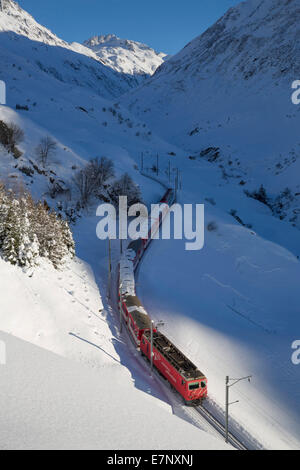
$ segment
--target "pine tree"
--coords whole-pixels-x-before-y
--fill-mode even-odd
[[[62,240],[64,244],[67,248],[69,255],[73,258],[75,255],[75,244],[72,233],[69,226],[68,222],[63,220],[61,222]]]
[[[4,236],[3,240],[2,249],[4,259],[14,265],[18,264],[18,255],[20,243],[18,222],[19,218],[19,203],[16,199],[12,200],[12,201],[8,211],[4,226]]]
[[[0,185],[0,247],[3,257],[12,264],[27,268],[37,266],[39,257],[43,257],[49,259],[55,268],[59,268],[67,258],[75,256],[75,245],[71,231],[67,222],[59,218],[54,211],[50,212],[46,206],[40,202],[35,203],[29,194],[23,194],[17,198],[10,193],[6,192],[4,187]]]
[[[19,226],[19,239],[18,260],[18,264],[22,267],[32,267],[36,266],[38,262],[39,250],[39,246],[36,234],[32,232],[32,227],[30,224],[27,212],[25,207],[23,207],[24,211],[20,217]]]
[[[9,207],[9,201],[7,195],[5,194],[4,187],[0,185],[0,250],[2,247],[5,236],[6,228],[6,223]]]

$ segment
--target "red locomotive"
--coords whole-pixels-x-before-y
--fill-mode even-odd
[[[149,238],[132,241],[129,245],[119,264],[119,277],[118,281],[119,287],[118,297],[119,301],[119,307],[122,319],[126,324],[129,332],[136,346],[149,361],[151,357],[151,320],[145,309],[136,295],[134,272],[140,261],[151,240],[151,233],[155,233],[159,228],[168,211],[168,207],[174,202],[174,191],[169,188],[159,203],[166,204],[161,214],[156,219],[152,219],[152,226],[149,231]],[[153,365],[159,372],[183,398],[186,404],[191,405],[198,405],[201,401],[207,397],[207,379],[187,357],[169,340],[164,335],[153,328]]]
[[[191,405],[199,405],[201,401],[207,397],[207,380],[203,373],[199,371],[195,365],[182,353],[160,332],[153,332],[153,364],[157,369],[170,383],[180,394],[183,398],[186,404]],[[141,346],[141,351],[150,361],[151,353],[151,332],[145,331],[142,337]]]

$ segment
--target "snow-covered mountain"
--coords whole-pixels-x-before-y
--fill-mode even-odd
[[[125,39],[121,39],[115,35],[111,34],[107,35],[103,35],[95,36],[84,42],[84,46],[89,48],[102,60],[104,64],[119,72],[133,76],[139,80],[151,76],[162,63],[163,63],[167,56],[166,54],[157,52],[148,46],[139,42]]]
[[[33,17],[29,13],[22,9],[18,3],[12,0],[6,0],[2,2],[3,6],[3,12],[0,13],[1,17],[0,26],[0,33],[10,31],[20,35],[25,36],[34,41],[38,41],[46,43],[46,44],[67,47],[69,45],[64,41],[60,39],[48,29],[37,23]]]
[[[83,45],[66,43],[37,22],[15,2],[9,0],[5,1],[5,11],[0,13],[0,79],[5,81],[7,94],[7,106],[0,106],[0,120],[17,123],[25,131],[25,139],[21,146],[22,156],[17,161],[1,147],[0,171],[3,179],[11,181],[22,177],[25,185],[30,187],[36,198],[46,194],[51,172],[56,172],[57,178],[71,182],[75,170],[84,164],[85,160],[97,155],[104,155],[114,160],[118,173],[125,170],[140,179],[139,174],[134,167],[141,151],[149,150],[149,145],[157,150],[164,148],[166,153],[171,151],[171,146],[156,138],[148,127],[142,122],[132,117],[127,110],[116,106],[115,99],[131,87],[135,79],[104,65],[99,57]],[[34,150],[42,137],[50,134],[58,143],[57,157],[45,174],[34,169],[32,165],[37,165]],[[25,168],[30,168],[31,178],[20,171]]]
[[[79,86],[87,87],[98,94],[107,98],[113,98],[136,86],[136,81],[126,74],[118,72],[110,67],[104,65],[103,61],[90,49],[81,44],[75,43],[70,44],[59,38],[48,29],[37,23],[33,17],[25,11],[14,0],[6,0],[4,10],[0,15],[1,58],[0,75],[5,78],[7,68],[16,67],[26,72],[26,77],[37,76],[40,72],[52,75],[55,79],[72,87]]]
[[[159,160],[159,176],[167,178],[170,163],[173,184],[176,167],[180,169],[183,184],[178,196],[178,203],[205,202],[205,247],[199,252],[185,252],[183,240],[155,240],[141,265],[138,294],[152,319],[165,321],[163,330],[207,375],[209,382],[209,405],[223,413],[225,373],[235,378],[253,374],[253,383],[239,383],[231,394],[241,402],[229,412],[234,420],[265,448],[300,448],[299,370],[291,361],[291,344],[298,337],[300,312],[299,285],[300,271],[299,232],[289,221],[297,215],[299,160],[298,118],[300,108],[291,103],[291,81],[299,78],[298,1],[250,0],[231,10],[203,35],[193,41],[176,56],[160,66],[156,73],[135,91],[127,92],[137,84],[136,74],[129,69],[118,71],[89,47],[76,43],[69,44],[59,39],[11,1],[7,0],[5,13],[0,13],[0,79],[7,83],[7,106],[0,106],[0,121],[17,124],[24,132],[24,140],[18,146],[20,157],[0,145],[0,179],[14,187],[26,186],[34,196],[57,208],[60,199],[48,196],[52,181],[62,183],[68,194],[67,205],[74,202],[74,175],[94,156],[105,156],[113,161],[117,176],[127,171],[140,186],[147,205],[161,197],[162,187],[139,173],[141,152],[145,170],[151,171]],[[17,391],[12,398],[7,387],[3,389],[0,447],[65,446],[162,447],[193,445],[217,448],[223,446],[181,421],[170,419],[159,409],[171,406],[174,414],[206,430],[207,424],[193,420],[174,394],[160,381],[153,380],[125,334],[119,334],[118,317],[107,303],[108,245],[95,237],[98,218],[92,210],[86,214],[82,212],[73,228],[77,257],[59,272],[45,262],[30,275],[0,259],[0,330],[95,369],[84,372],[78,363],[69,369],[65,362],[2,335],[7,344],[9,357],[23,358],[5,370],[6,381]],[[258,188],[263,183],[272,201],[288,185],[292,194],[285,193],[288,206],[279,207],[286,220],[273,217],[271,208],[244,194]],[[42,169],[35,150],[44,136],[52,137],[57,145],[55,157]],[[140,429],[142,412],[154,417],[149,426],[164,426],[155,435],[146,428]],[[94,390],[100,390],[101,401],[94,400],[94,408],[82,409],[81,402]],[[74,424],[77,418],[88,431],[95,424],[93,433],[84,440]],[[69,390],[74,390],[73,374],[86,384],[69,400]],[[129,405],[119,409],[115,404],[120,388]],[[45,381],[32,408],[32,396],[41,376]],[[112,246],[112,259],[115,267],[120,255],[117,240]],[[124,433],[115,434],[115,427],[130,431],[124,441]],[[26,393],[17,393],[26,382]],[[118,387],[110,394],[111,387],[118,382]],[[37,431],[28,433],[28,425]],[[54,439],[53,429],[60,429]]]
[[[216,162],[224,168],[224,178],[234,175],[237,183],[242,182],[250,193],[263,184],[275,213],[300,227],[300,185],[298,176],[300,169],[300,149],[299,128],[300,106],[295,106],[291,100],[293,81],[300,78],[300,44],[299,35],[300,5],[299,0],[248,0],[231,9],[218,21],[203,34],[192,41],[181,51],[163,64],[146,84],[123,97],[121,101],[165,138],[180,145],[193,158],[207,157],[206,148],[218,148]]]

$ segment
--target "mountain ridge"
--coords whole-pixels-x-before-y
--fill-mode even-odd
[[[201,158],[201,152],[208,148],[219,148],[221,157],[215,163],[223,167],[224,175],[229,175],[246,184],[245,190],[252,192],[264,185],[272,203],[288,188],[292,194],[292,200],[284,201],[284,209],[277,214],[300,226],[299,180],[296,176],[300,170],[300,148],[298,124],[300,108],[291,103],[291,85],[300,75],[300,32],[298,26],[300,19],[300,6],[298,0],[249,0],[232,8],[209,29],[189,43],[177,54],[161,65],[154,75],[144,85],[122,96],[120,102],[141,118],[163,138],[183,148],[194,158]]]
[[[91,49],[105,64],[120,72],[135,76],[138,78],[146,78],[152,75],[168,56],[161,52],[157,52],[150,47],[142,43],[135,41],[126,39],[122,39],[113,34],[109,34],[105,35],[94,36],[87,40],[83,44],[84,46]]]

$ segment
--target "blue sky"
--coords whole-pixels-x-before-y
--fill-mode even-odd
[[[211,25],[232,6],[238,4],[241,0],[126,0],[19,0],[19,4],[36,18],[36,20],[49,28],[60,37],[70,42],[75,41],[80,42],[94,35],[113,33],[123,38],[131,39],[146,43],[157,50],[172,54],[177,52],[192,39],[200,34]]]

